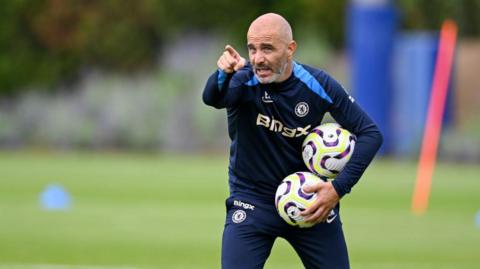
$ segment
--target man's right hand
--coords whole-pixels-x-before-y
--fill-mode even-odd
[[[226,73],[231,73],[238,70],[242,68],[246,65],[246,60],[242,57],[240,55],[232,46],[228,45],[226,45],[223,53],[218,60],[217,63],[218,68],[225,72]]]

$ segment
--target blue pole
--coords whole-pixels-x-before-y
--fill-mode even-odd
[[[398,18],[396,9],[391,1],[386,0],[366,1],[357,0],[351,2],[348,8],[347,20],[347,38],[352,70],[351,71],[351,79],[352,91],[357,101],[373,119],[378,125],[384,136],[384,144],[380,152],[387,153],[391,147],[390,116],[391,90],[392,85],[391,72],[391,62],[394,40],[396,32]]]

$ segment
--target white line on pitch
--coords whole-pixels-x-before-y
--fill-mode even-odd
[[[123,266],[105,266],[85,265],[70,265],[48,264],[5,264],[1,265],[0,263],[0,269],[141,269],[137,267]]]

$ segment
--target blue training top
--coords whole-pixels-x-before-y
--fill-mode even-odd
[[[309,131],[320,124],[327,111],[340,125],[357,136],[354,153],[344,169],[332,183],[340,197],[348,193],[357,182],[373,158],[382,143],[382,136],[376,125],[339,83],[324,71],[305,65],[293,62],[293,72],[288,79],[280,83],[261,84],[254,75],[251,64],[236,72],[228,74],[220,70],[211,75],[206,84],[203,94],[203,101],[208,105],[219,109],[226,108],[228,117],[228,130],[231,141],[230,151],[229,182],[231,194],[240,194],[273,200],[277,186],[289,174],[300,171],[308,171],[302,159],[302,143]]]

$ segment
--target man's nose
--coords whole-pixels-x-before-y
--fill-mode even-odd
[[[265,58],[263,53],[259,51],[260,52],[255,53],[254,58],[254,63],[256,64],[260,64],[265,62]]]

